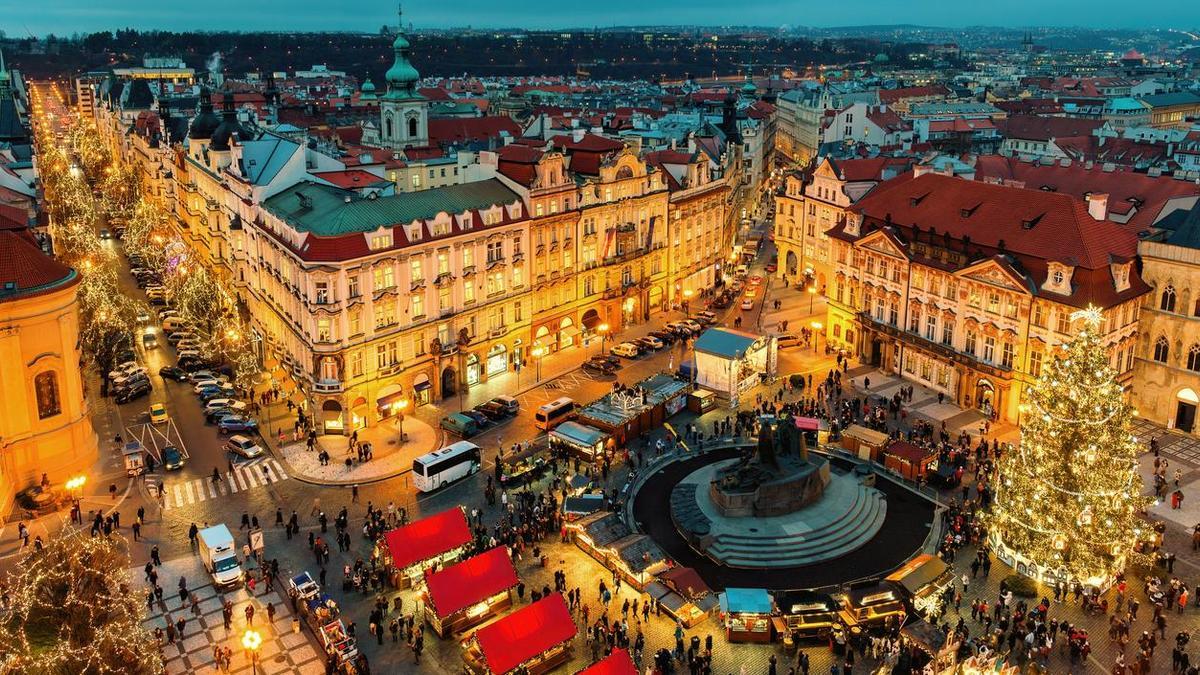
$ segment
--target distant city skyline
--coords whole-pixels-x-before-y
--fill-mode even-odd
[[[1026,27],[1031,26],[1115,29],[1170,28],[1189,29],[1200,27],[1200,5],[1192,0],[1164,0],[1152,12],[1132,10],[1127,3],[1110,0],[1071,0],[1049,3],[1032,0],[1013,0],[999,5],[980,3],[948,3],[944,0],[913,0],[904,6],[882,0],[848,0],[832,4],[799,4],[782,13],[780,4],[769,0],[750,0],[734,4],[715,0],[696,0],[685,3],[661,3],[651,6],[632,0],[611,0],[600,13],[591,2],[528,2],[505,4],[482,0],[459,0],[453,4],[423,1],[405,3],[405,21],[417,28],[505,28],[560,29],[620,26],[673,25],[720,26],[740,25],[833,28],[866,25],[915,25],[950,28],[970,26]],[[201,5],[171,5],[151,0],[111,0],[102,4],[89,0],[52,0],[48,3],[15,3],[6,10],[4,29],[8,37],[55,34],[59,36],[125,28],[183,31],[341,31],[372,32],[396,22],[395,5],[386,2],[358,3],[352,13],[315,0],[260,0],[253,3],[231,0],[211,0]]]

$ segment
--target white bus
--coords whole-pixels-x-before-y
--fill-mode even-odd
[[[535,416],[535,426],[540,429],[549,431],[562,422],[574,419],[577,415],[575,402],[570,398],[564,396],[538,407]]]
[[[413,484],[419,491],[428,492],[475,473],[481,469],[481,451],[480,447],[468,441],[459,441],[441,449],[416,458],[413,463]]]

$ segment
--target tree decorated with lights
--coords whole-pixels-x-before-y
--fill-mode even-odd
[[[41,552],[30,548],[7,579],[8,606],[0,621],[0,673],[20,673],[28,675],[57,675],[61,673],[83,673],[123,675],[143,675],[163,673],[163,664],[154,636],[142,625],[141,598],[128,588],[128,561],[122,537],[88,537],[69,527],[63,535],[49,539]]]
[[[1094,307],[1071,316],[1082,325],[1078,333],[1051,357],[1035,386],[1025,387],[1021,446],[1005,454],[999,463],[995,499],[988,521],[991,539],[998,550],[1011,552],[1028,567],[1028,575],[1045,579],[1065,578],[1102,585],[1140,556],[1136,548],[1146,530],[1140,515],[1146,504],[1137,467],[1138,445],[1130,430],[1133,413],[1108,362],[1108,351],[1100,341],[1101,313]]]

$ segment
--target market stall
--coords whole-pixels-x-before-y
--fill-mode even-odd
[[[599,489],[595,492],[585,493],[569,496],[564,499],[562,505],[564,517],[568,522],[572,522],[582,517],[598,512],[604,507],[606,497]]]
[[[838,604],[831,596],[807,591],[778,592],[774,598],[779,611],[776,633],[780,635],[786,647],[794,647],[804,640],[827,640],[839,623]]]
[[[387,560],[393,567],[392,584],[398,588],[409,588],[423,581],[425,571],[457,560],[463,551],[473,540],[465,511],[460,506],[449,509],[387,532],[383,538],[386,548]]]
[[[817,418],[796,416],[792,418],[796,428],[803,433],[805,441],[810,449],[818,447],[823,442],[827,441],[828,431],[828,426],[824,421]]]
[[[775,377],[777,366],[777,339],[773,336],[760,336],[736,330],[721,328],[709,328],[696,339],[693,346],[695,369],[695,385],[712,391],[722,398],[734,401],[742,394],[760,383],[764,377]]]
[[[673,617],[689,628],[703,622],[718,605],[718,600],[694,569],[689,567],[675,567],[659,574],[658,579],[647,584],[645,591],[652,597]]]
[[[771,597],[767,591],[763,589],[728,588],[719,595],[720,612],[726,631],[726,637],[731,642],[751,642],[766,643],[771,641],[771,616],[773,612],[773,605]]]
[[[578,415],[578,423],[592,427],[610,436],[612,441],[606,441],[606,447],[624,447],[629,440],[660,426],[669,418],[684,407],[687,393],[691,390],[691,384],[663,374],[656,374],[632,386],[612,391],[599,399],[580,408]]]
[[[897,587],[909,601],[917,613],[927,618],[937,614],[945,589],[953,583],[954,574],[947,564],[939,557],[928,554],[920,554],[888,576],[885,580]]]
[[[607,656],[577,673],[576,675],[639,675],[638,669],[627,650],[616,648]]]
[[[436,572],[427,572],[425,580],[428,600],[424,608],[424,618],[440,637],[465,630],[493,618],[512,606],[512,591],[520,582],[506,546],[499,546]]]
[[[594,427],[572,421],[568,421],[560,424],[551,431],[548,436],[551,449],[563,452],[566,455],[576,455],[590,462],[600,461],[604,454],[608,435]]]
[[[893,623],[901,623],[906,615],[905,605],[898,591],[888,585],[877,584],[853,589],[843,595],[840,616],[843,623],[852,630],[857,627],[878,627]]]
[[[560,593],[555,592],[477,630],[463,642],[463,656],[467,672],[482,675],[505,675],[518,670],[529,675],[540,675],[569,660],[571,653],[571,643],[577,631],[566,602]]]
[[[958,647],[961,643],[949,639],[938,627],[922,620],[905,623],[900,632],[902,645],[914,647],[919,651],[910,651],[915,657],[915,661],[924,672],[940,675],[950,675],[956,672]]]
[[[652,581],[655,574],[667,568],[666,555],[650,537],[633,533],[615,512],[603,511],[590,514],[566,525],[566,529],[577,545],[608,569],[617,573],[626,581],[641,591]]]
[[[714,392],[707,389],[697,389],[688,395],[687,406],[688,410],[699,415],[709,411],[715,409],[718,403],[718,397]]]
[[[547,455],[547,446],[539,444],[531,444],[525,449],[515,453],[508,452],[499,457],[496,466],[498,470],[497,479],[501,486],[508,489],[513,489],[542,477],[549,469],[550,464]]]
[[[894,471],[905,479],[914,481],[925,478],[929,471],[930,464],[936,459],[936,450],[921,447],[903,440],[896,440],[888,444],[882,452],[883,461],[885,468]]]
[[[843,431],[841,437],[841,444],[843,448],[857,455],[860,459],[878,462],[883,449],[890,439],[886,433],[876,431],[860,425],[852,424]]]

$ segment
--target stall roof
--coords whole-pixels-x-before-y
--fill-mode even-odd
[[[592,420],[615,427],[619,427],[648,409],[669,400],[686,391],[690,384],[666,374],[660,373],[640,381],[627,390],[635,403],[634,407],[628,408],[618,404],[613,391],[583,407],[579,412],[580,418]]]
[[[707,353],[728,359],[743,358],[746,352],[759,337],[752,334],[724,328],[711,328],[702,333],[693,345],[694,351]]]
[[[792,417],[797,429],[808,431],[819,431],[821,424],[820,419],[808,417]]]
[[[761,614],[769,614],[772,610],[772,602],[770,594],[764,589],[728,588],[720,595],[722,612],[731,612]]]
[[[567,421],[560,424],[549,434],[571,443],[592,447],[606,439],[608,435],[600,430],[590,426],[571,421]]]
[[[888,445],[885,451],[888,454],[896,457],[912,464],[918,464],[931,455],[933,451],[902,440],[897,440]]]
[[[500,675],[510,672],[546,651],[573,638],[576,633],[576,628],[562,594],[555,592],[502,618],[476,631],[475,638],[491,672]]]
[[[587,536],[596,547],[606,547],[631,534],[629,528],[616,513],[608,511],[591,514],[580,519],[576,524],[577,528]]]
[[[915,642],[930,654],[937,655],[946,644],[946,635],[935,626],[923,620],[908,623],[902,627],[901,633]]]
[[[849,436],[869,444],[882,446],[888,439],[888,434],[873,430],[861,425],[855,424],[847,426],[843,433],[844,436]]]
[[[666,555],[654,540],[643,534],[632,534],[613,543],[612,547],[631,572],[640,573],[655,565],[665,561]]]
[[[390,531],[384,536],[395,567],[402,569],[469,543],[472,537],[465,513],[459,506],[447,510]]]
[[[499,546],[425,577],[430,601],[438,617],[442,619],[517,585],[519,580],[506,547]]]
[[[576,675],[638,675],[639,671],[626,650],[617,648],[613,650],[608,656],[581,671]]]
[[[904,587],[909,593],[915,594],[928,584],[934,581],[944,574],[948,568],[947,564],[938,557],[928,554],[921,554],[914,558],[887,577],[888,581],[898,583]]]
[[[692,567],[676,567],[659,575],[660,579],[666,584],[680,594],[691,598],[695,598],[712,591]]]

